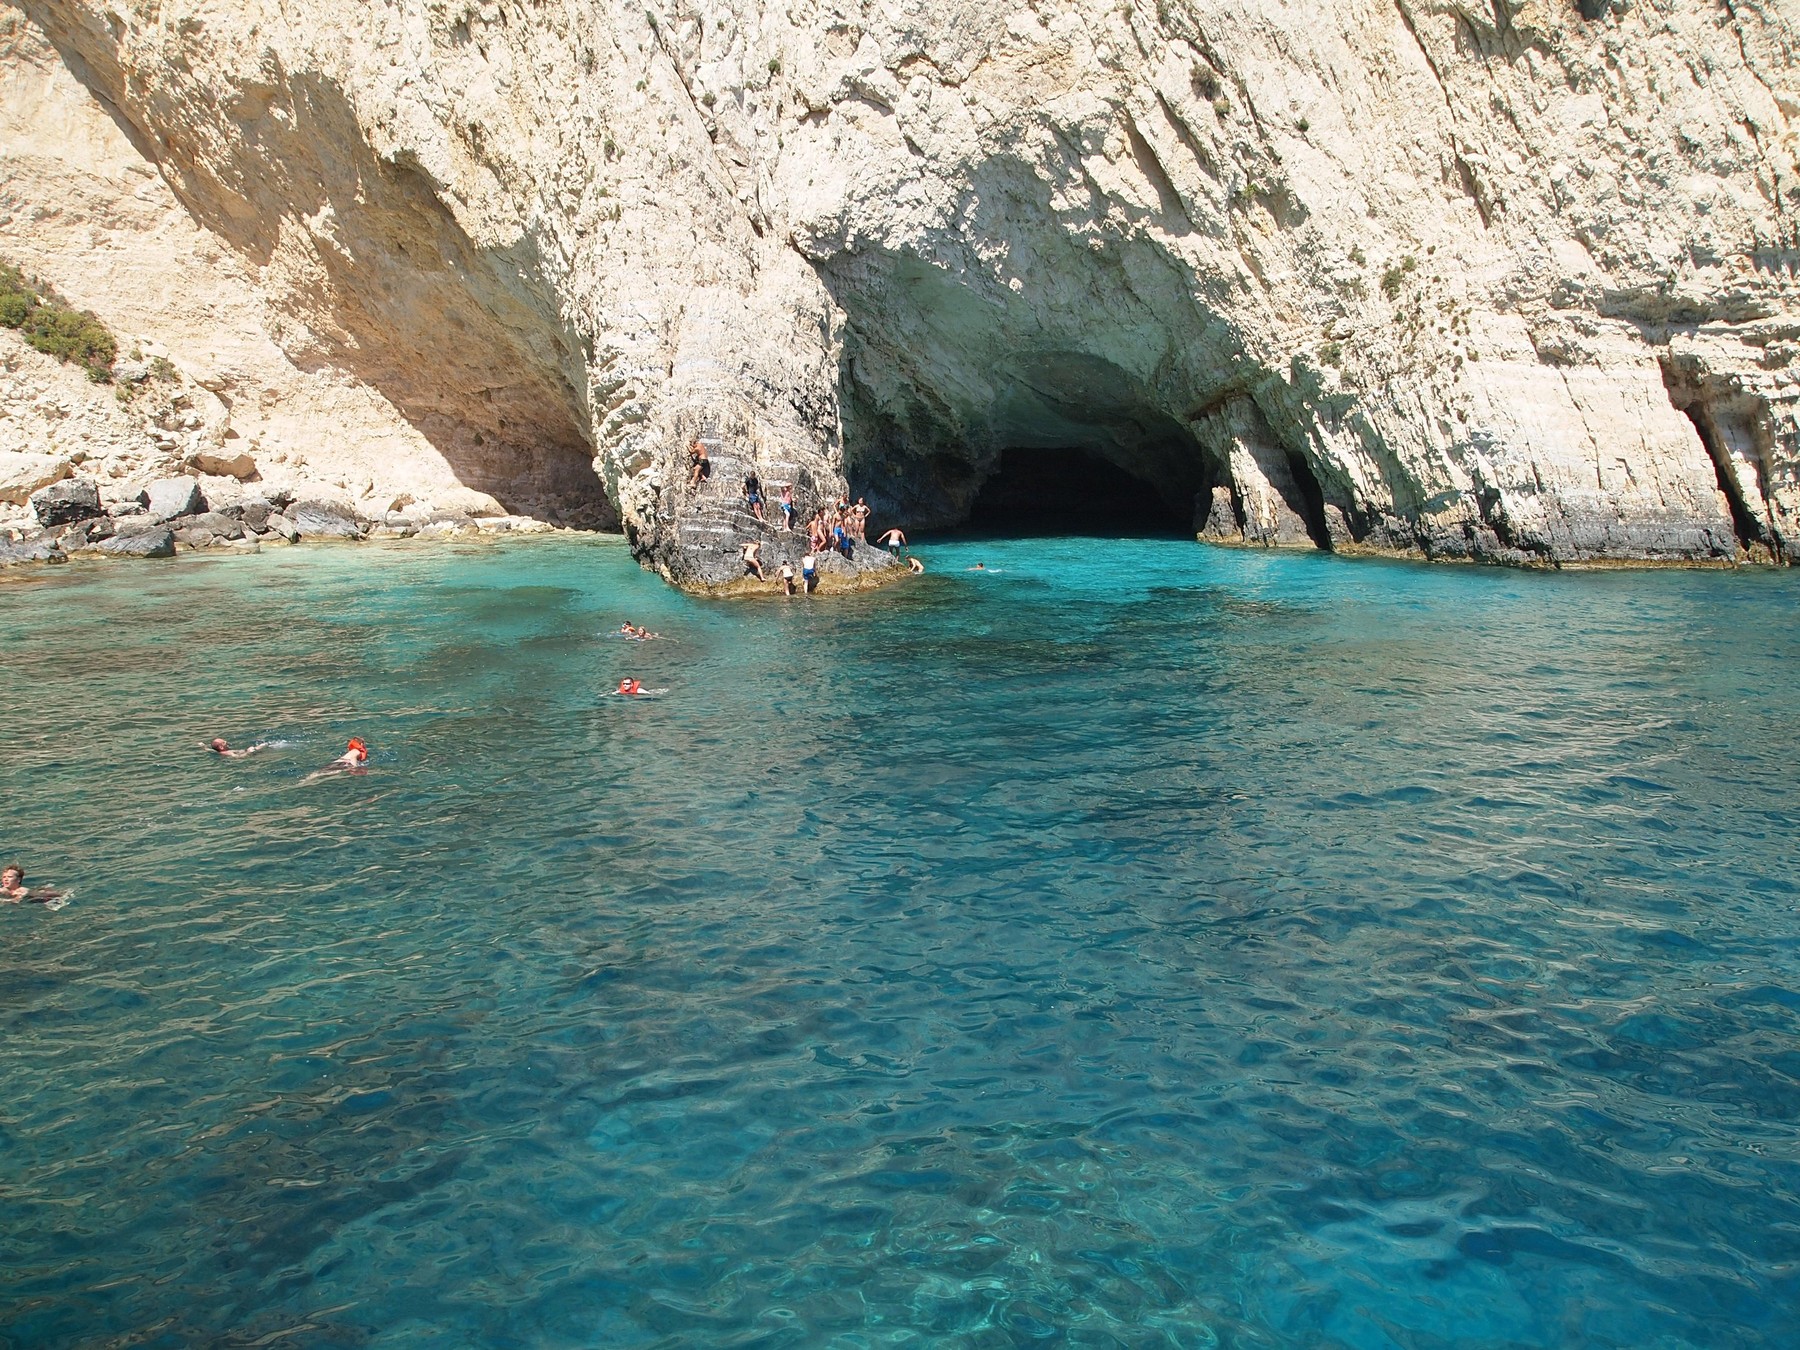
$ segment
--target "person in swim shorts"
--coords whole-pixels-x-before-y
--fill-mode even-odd
[[[783,483],[781,487],[780,506],[783,513],[784,521],[782,529],[787,532],[792,530],[796,508],[793,493],[793,487],[791,483]]]
[[[763,521],[763,500],[762,489],[759,477],[753,468],[746,472],[743,482],[744,490],[744,499],[759,521]]]
[[[898,558],[907,541],[904,532],[896,526],[879,537],[878,543],[886,547],[892,557]]]
[[[801,572],[805,594],[810,594],[815,590],[817,582],[818,557],[813,553],[807,553],[801,560]]]
[[[689,449],[689,460],[691,468],[690,481],[690,488],[697,488],[705,478],[709,477],[711,472],[711,464],[706,448],[699,438],[695,438]]]

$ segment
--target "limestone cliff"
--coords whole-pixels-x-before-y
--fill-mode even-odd
[[[1795,15],[1757,0],[1385,0],[966,3],[617,4],[566,0],[16,0],[1,49],[8,104],[0,249],[127,331],[158,342],[267,447],[291,441],[331,471],[347,455],[367,482],[425,474],[520,506],[619,513],[643,555],[680,581],[720,582],[754,523],[734,502],[743,469],[797,482],[803,502],[863,492],[885,522],[925,527],[963,520],[995,477],[1055,471],[1074,450],[1140,479],[1210,539],[1518,560],[1787,558],[1800,543],[1800,285]],[[690,493],[680,457],[695,434],[716,443],[714,480]]]

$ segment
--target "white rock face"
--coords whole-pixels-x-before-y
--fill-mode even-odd
[[[0,52],[7,115],[0,248],[126,333],[154,341],[220,403],[199,429],[229,424],[266,475],[280,453],[353,496],[462,487],[519,509],[618,511],[643,555],[681,582],[725,581],[755,523],[736,503],[743,471],[796,483],[803,510],[850,488],[875,505],[877,526],[962,520],[996,472],[1015,482],[1077,450],[1147,482],[1206,538],[1521,561],[1784,559],[1799,545],[1800,186],[1795,15],[1751,0],[1718,9],[1658,0],[1378,0],[823,4],[447,0],[17,0]],[[691,491],[682,454],[696,434],[715,442],[713,478]]]

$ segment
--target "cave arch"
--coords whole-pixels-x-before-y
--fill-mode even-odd
[[[971,504],[966,527],[979,533],[1049,535],[1191,535],[1193,503],[1172,503],[1155,483],[1122,467],[1094,449],[1078,445],[1047,448],[1011,447],[1001,451],[993,473],[982,483]]]

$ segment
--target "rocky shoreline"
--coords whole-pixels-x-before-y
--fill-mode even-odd
[[[320,539],[347,540],[468,537],[506,533],[554,533],[556,526],[523,516],[477,516],[406,505],[373,519],[337,502],[302,497],[286,488],[260,493],[249,489],[229,500],[210,502],[197,477],[170,477],[124,496],[103,496],[98,482],[69,477],[38,490],[29,499],[33,520],[0,527],[0,568],[29,564],[57,564],[84,557],[168,558],[185,551],[220,550],[255,552],[265,545],[285,545]]]

